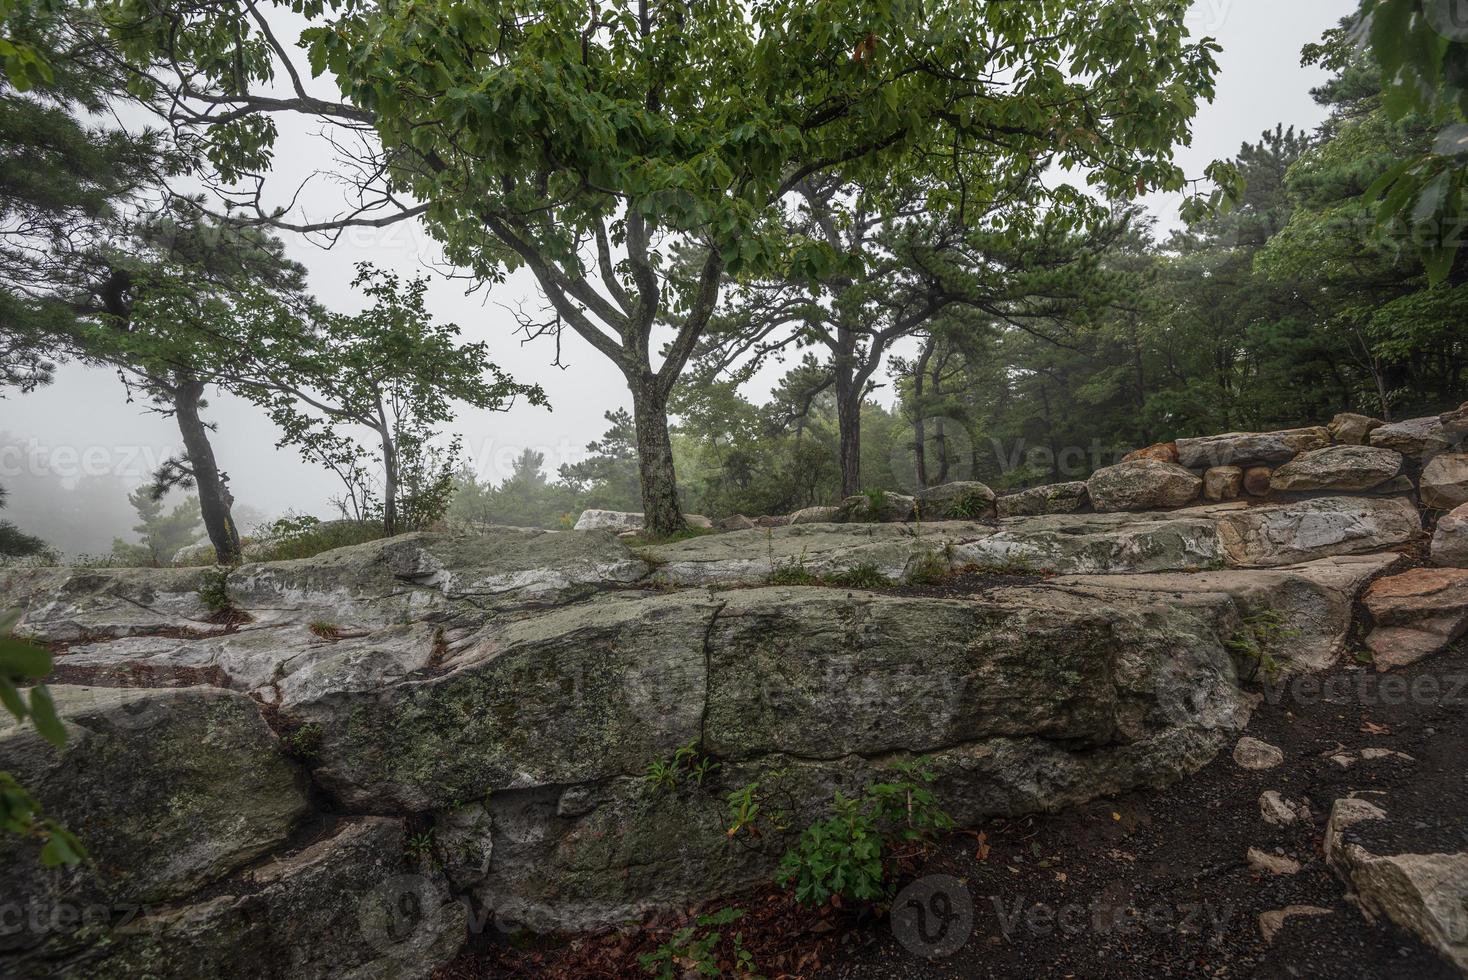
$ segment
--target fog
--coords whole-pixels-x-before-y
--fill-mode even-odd
[[[129,536],[134,517],[125,495],[179,448],[174,422],[129,401],[115,373],[71,364],[59,368],[54,384],[33,393],[0,400],[0,485],[11,491],[4,517],[69,554],[106,552],[115,536]],[[518,404],[506,413],[463,410],[452,428],[463,437],[465,457],[483,480],[500,481],[524,447],[543,452],[548,472],[581,457],[585,443],[601,435],[605,411],[631,405],[620,376],[609,363],[569,330],[562,339],[562,368],[554,367],[551,341],[522,342],[510,309],[521,303],[531,312],[542,304],[529,273],[521,272],[496,287],[466,294],[466,283],[435,274],[429,302],[438,319],[458,323],[466,340],[487,340],[497,364],[519,380],[543,385],[551,410]],[[1195,34],[1212,34],[1223,44],[1216,101],[1199,109],[1192,146],[1179,148],[1178,158],[1190,175],[1200,175],[1209,160],[1228,157],[1277,122],[1312,130],[1324,116],[1308,95],[1325,73],[1299,65],[1299,49],[1356,7],[1355,0],[1197,0],[1190,24]],[[276,445],[277,433],[258,408],[215,392],[205,417],[217,426],[214,445],[239,507],[241,528],[288,511],[332,517],[328,500],[336,491],[334,476]],[[311,288],[328,306],[348,312],[361,306],[350,286],[354,263],[365,260],[406,275],[443,269],[435,246],[415,222],[348,233],[330,250],[289,237],[290,255],[308,268]],[[279,147],[276,177],[293,187],[324,162],[313,134],[286,132]],[[1177,224],[1178,195],[1155,195],[1146,202],[1164,228]],[[747,393],[760,398],[782,370],[774,364],[755,379]],[[331,210],[329,177],[315,178],[307,195]]]

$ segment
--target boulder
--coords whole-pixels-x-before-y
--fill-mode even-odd
[[[1433,416],[1385,424],[1371,431],[1369,438],[1370,445],[1394,450],[1421,463],[1426,463],[1433,457],[1452,448],[1463,437],[1443,424],[1439,417]]]
[[[1250,496],[1259,497],[1265,497],[1269,495],[1272,481],[1272,469],[1267,466],[1253,466],[1245,469],[1243,479],[1243,488]]]
[[[1328,446],[1331,440],[1329,431],[1321,425],[1303,428],[1262,433],[1234,433],[1177,440],[1178,464],[1188,468],[1284,462],[1303,452]]]
[[[1369,917],[1383,916],[1415,935],[1446,957],[1462,973],[1468,973],[1468,852],[1419,854],[1415,853],[1379,854],[1364,846],[1354,829],[1361,823],[1387,821],[1385,810],[1366,799],[1351,797],[1335,801],[1327,826],[1324,843],[1325,858],[1345,881],[1363,912]],[[1381,829],[1374,828],[1373,839],[1383,836]]]
[[[753,523],[758,527],[767,528],[782,527],[787,526],[792,523],[791,515],[764,515],[759,517],[754,518]]]
[[[1468,502],[1468,453],[1441,453],[1430,460],[1422,471],[1419,483],[1420,496],[1424,507],[1440,510],[1451,510]]]
[[[644,527],[645,517],[641,512],[625,512],[597,509],[589,509],[582,512],[574,526],[576,531],[603,530],[619,533],[630,531],[639,531]]]
[[[417,869],[404,862],[405,838],[401,821],[378,816],[344,821],[333,834],[229,881],[195,903],[148,911],[108,931],[101,954],[43,975],[93,980],[120,980],[141,976],[169,980],[211,977],[248,980],[265,975],[315,980],[336,978],[425,980],[458,953],[469,935],[466,905],[450,899],[442,876]]]
[[[757,525],[754,521],[743,515],[737,514],[720,519],[715,526],[722,531],[734,531],[754,529]]]
[[[1353,445],[1367,445],[1371,432],[1385,424],[1382,420],[1355,413],[1342,413],[1335,416],[1328,426],[1331,437],[1338,443]]]
[[[172,557],[169,564],[181,567],[210,566],[215,565],[217,556],[213,545],[206,541],[180,548]]]
[[[1210,467],[1204,474],[1203,479],[1204,495],[1206,499],[1213,501],[1233,500],[1239,497],[1242,491],[1244,482],[1244,472],[1240,467],[1232,466]]]
[[[973,520],[993,520],[997,515],[996,496],[993,490],[983,483],[971,481],[954,482],[923,490],[917,496],[919,518],[928,521],[954,519]]]
[[[1283,752],[1279,748],[1252,737],[1245,736],[1239,740],[1233,751],[1233,761],[1242,768],[1255,771],[1271,769],[1281,765],[1284,760]]]
[[[1436,565],[1459,568],[1468,568],[1468,504],[1464,504],[1439,518],[1430,546],[1431,559]]]
[[[51,690],[69,737],[64,749],[53,748],[28,725],[16,725],[7,713],[0,716],[0,771],[10,772],[38,801],[47,815],[66,825],[87,846],[93,862],[63,878],[39,869],[39,844],[16,836],[0,836],[0,893],[19,904],[50,907],[63,900],[80,904],[139,905],[179,899],[282,845],[307,812],[306,781],[281,753],[255,702],[237,693],[210,688],[154,689],[100,688],[57,685]],[[0,932],[0,950],[31,946],[56,937],[22,926],[18,932]]]
[[[1464,437],[1468,437],[1468,401],[1457,408],[1444,413],[1439,416],[1439,422],[1447,436],[1455,442],[1461,442]]]
[[[1396,450],[1357,445],[1336,445],[1304,453],[1275,470],[1271,479],[1271,489],[1277,491],[1303,491],[1326,490],[1361,491],[1375,488],[1397,476],[1402,467],[1403,457]]]
[[[707,516],[696,514],[684,514],[684,520],[687,526],[692,529],[703,530],[710,530],[714,529],[714,522]]]
[[[1374,619],[1375,627],[1366,639],[1379,670],[1408,665],[1441,650],[1468,630],[1468,569],[1448,568],[1418,568],[1374,581],[1363,597],[1363,603]]]
[[[1292,503],[1258,506],[1224,512],[1217,517],[1217,530],[1226,562],[1237,567],[1278,567],[1331,556],[1383,551],[1413,541],[1421,532],[1421,517],[1415,505],[1403,498],[1347,497],[1325,497]]]
[[[837,509],[836,521],[846,523],[904,523],[912,520],[916,515],[916,498],[887,491],[875,491],[871,493],[858,494],[844,499]]]
[[[1085,508],[1089,501],[1087,483],[1080,481],[1035,487],[998,497],[996,501],[997,516],[1001,518],[1075,513]]]
[[[704,748],[722,762],[715,784],[662,791],[641,775],[618,776],[590,784],[495,790],[485,806],[495,839],[489,870],[472,892],[485,907],[536,930],[579,929],[638,917],[653,908],[686,905],[693,895],[718,894],[764,880],[790,839],[767,826],[760,837],[729,846],[726,794],[756,781],[802,826],[827,808],[831,795],[891,775],[883,758],[925,755],[938,778],[934,791],[957,820],[967,824],[986,814],[1027,812],[1035,802],[1086,799],[1101,785],[1134,785],[1137,778],[1168,781],[1168,773],[1216,753],[1221,735],[1239,725],[1238,697],[1212,680],[1215,671],[1232,672],[1214,658],[1211,634],[1188,615],[1163,608],[1067,602],[1062,594],[1043,604],[1029,592],[993,602],[903,599],[819,588],[738,590],[712,617],[708,635],[708,697]],[[1019,661],[1048,664],[1017,699],[1006,674]],[[1116,709],[1102,707],[1093,680],[1118,667]],[[1146,645],[1125,668],[1104,651],[1113,642]],[[1048,735],[1026,734],[1038,722]]]
[[[1140,459],[1151,459],[1175,464],[1178,460],[1178,448],[1176,442],[1163,442],[1129,452],[1123,457],[1122,462],[1129,462]]]
[[[1176,464],[1150,459],[1141,459],[1104,468],[1093,474],[1087,482],[1088,496],[1097,511],[1140,511],[1181,507],[1196,500],[1202,487],[1202,480],[1190,471]]]
[[[840,508],[832,506],[811,506],[798,511],[789,516],[789,524],[794,525],[835,522],[839,520]],[[772,524],[766,526],[776,526]]]

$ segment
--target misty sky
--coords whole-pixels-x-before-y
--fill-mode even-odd
[[[465,282],[436,279],[430,293],[431,309],[439,319],[458,323],[467,339],[489,341],[497,363],[522,381],[541,383],[550,398],[552,411],[520,405],[504,415],[464,410],[453,428],[463,436],[466,456],[484,478],[499,481],[525,446],[542,451],[551,474],[560,463],[578,459],[586,442],[602,434],[604,411],[631,405],[618,372],[569,330],[563,341],[564,371],[550,365],[553,350],[548,340],[522,344],[506,307],[539,308],[540,300],[528,275],[522,272],[500,287],[465,296]],[[124,389],[112,371],[64,366],[49,389],[0,400],[0,484],[17,490],[4,516],[21,526],[56,523],[45,494],[19,492],[27,477],[48,472],[73,481],[79,476],[114,476],[133,486],[141,482],[180,442],[172,420],[148,414],[143,405],[126,403]],[[1179,149],[1179,159],[1190,175],[1199,175],[1210,160],[1232,156],[1242,143],[1281,122],[1310,130],[1324,118],[1308,91],[1325,77],[1319,69],[1300,67],[1298,50],[1357,7],[1355,0],[1196,0],[1189,25],[1195,35],[1214,35],[1223,46],[1216,102],[1203,106],[1195,120],[1193,146]],[[238,502],[274,516],[288,509],[330,517],[326,499],[337,491],[332,477],[320,468],[300,461],[292,449],[275,449],[276,431],[256,408],[216,394],[206,415],[219,426],[214,447]],[[403,224],[380,230],[348,232],[331,251],[289,238],[291,255],[309,269],[312,291],[334,309],[356,310],[361,303],[349,287],[354,263],[365,259],[410,275],[437,265],[437,249],[416,225]],[[278,169],[294,182],[326,162],[316,143],[305,133],[288,133],[280,148]],[[105,550],[113,534],[126,534],[130,513],[123,499],[118,506],[67,515],[67,522],[96,522],[94,549]],[[1158,195],[1147,202],[1165,226],[1176,224],[1177,197]],[[318,177],[309,193],[322,201],[341,192]],[[759,381],[766,386],[780,371],[771,369]]]

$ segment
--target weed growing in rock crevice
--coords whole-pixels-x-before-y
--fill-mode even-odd
[[[1288,625],[1281,613],[1273,609],[1266,609],[1244,617],[1239,628],[1224,644],[1225,648],[1250,669],[1245,681],[1253,681],[1262,672],[1267,680],[1274,681],[1280,672],[1280,665],[1273,652],[1283,642],[1300,635],[1300,631]]]
[[[667,791],[673,791],[685,784],[702,787],[720,767],[720,763],[703,753],[695,740],[677,748],[670,760],[654,760],[649,766],[645,778],[653,787]]]

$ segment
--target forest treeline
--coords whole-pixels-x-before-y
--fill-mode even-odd
[[[1131,448],[1178,436],[1303,424],[1349,409],[1389,419],[1458,403],[1464,394],[1466,264],[1461,256],[1468,46],[1436,32],[1419,0],[1375,0],[1303,53],[1331,75],[1315,94],[1330,115],[1317,133],[1278,127],[1195,175],[1173,160],[1215,84],[1217,44],[1188,36],[1185,0],[1135,0],[1099,5],[929,3],[709,5],[693,13],[614,4],[306,5],[300,38],[286,37],[270,6],[232,0],[197,4],[8,0],[0,10],[0,237],[0,393],[20,400],[66,359],[116,370],[131,398],[176,422],[182,447],[132,503],[145,527],[175,515],[158,502],[171,491],[197,495],[197,517],[217,561],[238,561],[245,547],[225,466],[230,438],[208,419],[211,390],[247,398],[274,421],[283,444],[341,477],[341,515],[386,535],[448,519],[557,527],[585,506],[644,512],[652,535],[680,534],[686,514],[779,514],[863,491],[978,479],[1002,489],[1083,476]],[[540,388],[515,381],[428,309],[425,283],[363,264],[355,282],[366,308],[348,315],[318,303],[280,235],[324,235],[417,220],[460,275],[489,290],[523,267],[541,288],[544,313],[519,313],[514,326],[555,351],[570,330],[624,375],[629,400],[582,460],[547,471],[543,457],[526,450],[509,479],[490,485],[467,468],[451,428],[456,410],[545,404]],[[322,130],[353,204],[339,215],[303,217],[272,197],[272,161],[281,127],[294,117]],[[1155,191],[1182,193],[1185,229],[1163,233],[1136,201]],[[45,542],[0,522],[0,549],[36,552]],[[779,377],[767,398],[753,384]]]

